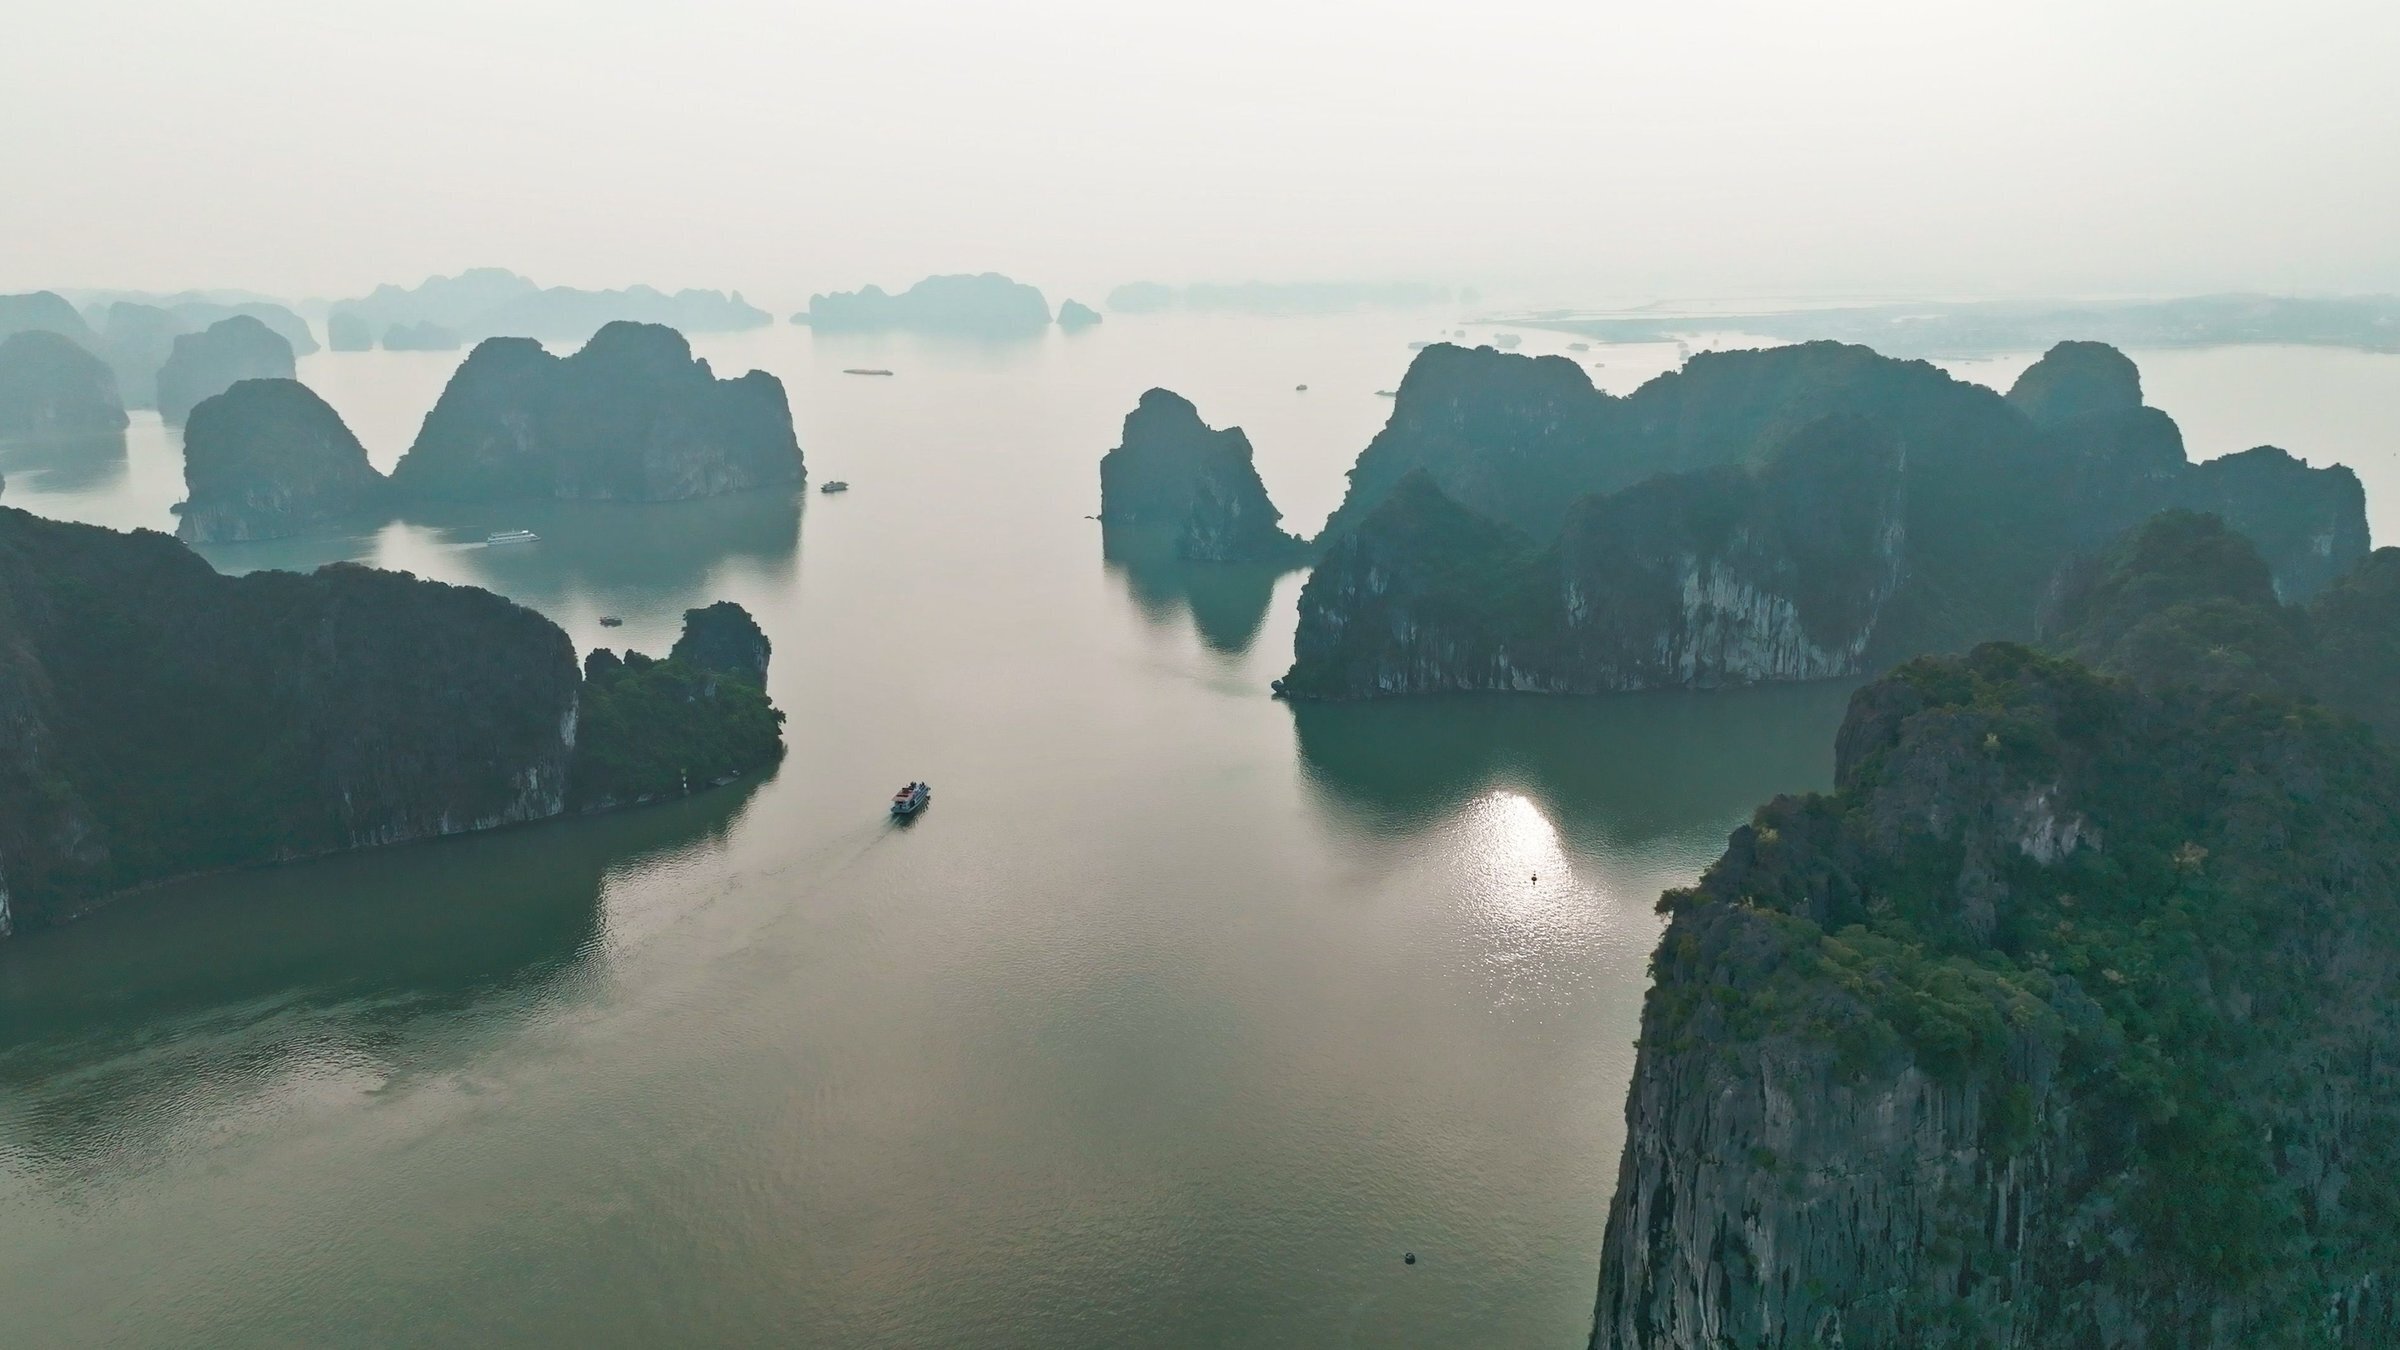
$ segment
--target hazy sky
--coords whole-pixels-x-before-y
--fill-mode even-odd
[[[1364,3],[925,0],[712,4],[458,0],[10,0],[0,64],[0,288],[233,286],[329,296],[477,264],[509,265],[548,283],[733,287],[782,308],[816,290],[952,270],[1004,269],[1060,293],[1096,294],[1125,279],[1427,279],[1562,303],[1644,295],[2136,293],[2217,289],[2400,290],[2400,6],[2382,3],[1691,0],[1450,0]]]

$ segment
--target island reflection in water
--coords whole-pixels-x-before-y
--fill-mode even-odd
[[[1854,684],[1836,681],[1700,693],[1676,691],[1569,699],[1527,695],[1469,695],[1339,703],[1298,702],[1291,707],[1298,747],[1313,795],[1328,815],[1356,832],[1393,837],[1421,832],[1495,786],[1521,794],[1576,847],[1603,854],[1626,853],[1744,820],[1757,805],[1797,784],[1830,783],[1833,741]]]
[[[486,588],[542,612],[586,644],[601,634],[596,621],[603,614],[627,621],[608,645],[628,641],[662,650],[675,639],[683,610],[739,595],[786,591],[795,572],[807,495],[798,489],[773,489],[691,501],[660,503],[572,502],[537,499],[491,503],[410,503],[398,521],[368,524],[359,533],[201,546],[196,550],[224,573],[271,569],[307,571],[333,561],[354,561],[452,583]],[[530,544],[487,545],[487,535],[511,529],[531,529],[540,539]]]
[[[763,779],[641,809],[192,879],[126,897],[72,924],[0,945],[0,1152],[59,1182],[125,1170],[193,1121],[270,1109],[276,1098],[360,1098],[409,1079],[462,1068],[522,1026],[524,1012],[579,1002],[606,979],[612,926],[640,921],[605,904],[612,887],[683,872],[722,847]],[[450,1034],[425,1034],[428,1025],[446,1019]]]
[[[1103,528],[1103,558],[1111,574],[1119,580],[1147,622],[1154,627],[1171,626],[1187,611],[1204,644],[1219,655],[1236,656],[1245,653],[1261,634],[1278,579],[1305,567],[1305,561],[1245,563],[1192,562],[1175,556],[1171,530]]]
[[[27,494],[87,494],[107,491],[123,480],[128,468],[127,438],[124,430],[90,435],[11,439],[0,439],[0,477],[6,480],[6,490],[0,490],[0,501],[10,501],[10,493],[20,500]]]

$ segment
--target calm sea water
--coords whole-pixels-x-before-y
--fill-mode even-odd
[[[845,477],[853,492],[665,506],[469,508],[351,539],[210,549],[226,571],[353,557],[500,590],[553,616],[580,643],[664,650],[688,605],[736,598],[768,628],[792,754],[773,779],[663,807],[168,886],[0,950],[0,1336],[10,1346],[720,1342],[835,1346],[1573,1346],[1586,1331],[1659,890],[1691,879],[1759,800],[1826,784],[1843,687],[1567,701],[1472,699],[1294,709],[1265,696],[1288,660],[1297,574],[1104,562],[1095,524],[1097,460],[1142,389],[1163,383],[1250,432],[1274,497],[1301,530],[1322,521],[1418,340],[1455,325],[1433,315],[1327,319],[1162,317],[1004,346],[771,331],[697,341],[723,371],[763,366],[787,381],[814,482]],[[2383,511],[2400,431],[2400,360],[2324,351],[2141,353],[2152,395],[2210,455],[2265,440],[2359,465]],[[0,457],[9,503],[61,517],[166,528],[181,487],[177,446],[152,416],[110,463]],[[458,360],[452,354],[320,354],[301,367],[388,467]],[[1673,362],[1671,348],[1586,352],[1620,391]],[[935,806],[909,828],[886,820],[883,799],[913,776],[935,783]],[[487,550],[474,541],[511,526],[538,530],[540,545]],[[2003,382],[2023,361],[1957,367]]]

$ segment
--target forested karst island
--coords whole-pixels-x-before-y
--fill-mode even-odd
[[[1912,662],[1855,695],[1839,740],[1835,791],[1768,803],[1693,888],[1667,893],[1605,1246],[1593,1347],[1779,1346],[2388,1345],[2400,1338],[2400,1250],[2389,1221],[2400,1194],[2400,789],[2391,692],[2400,675],[2400,550],[2368,556],[2303,606],[2283,603],[2255,546],[2212,516],[2168,512],[2084,564],[2056,599],[2049,642],[2081,660],[2004,644]]]
[[[567,636],[546,618],[488,592],[342,563],[306,575],[268,571],[227,578],[168,536],[59,523],[0,507],[0,676],[0,932],[48,925],[117,890],[177,875],[459,833],[680,793],[765,767],[781,755],[780,717],[764,695],[765,641],[738,607],[716,606],[687,615],[686,637],[666,659],[608,658],[590,678],[580,675]]]
[[[113,373],[106,363],[65,336],[49,330],[28,329],[0,338],[0,439],[59,439],[121,433],[129,422]]]
[[[491,338],[477,345],[454,375],[390,478],[400,499],[473,500],[545,497],[567,500],[669,501],[801,483],[806,473],[782,382],[761,370],[720,380],[677,331],[649,323],[611,322],[569,356],[557,357],[529,338]]]
[[[871,284],[857,291],[814,294],[806,310],[792,315],[792,321],[820,332],[900,330],[974,337],[1008,337],[1035,334],[1053,322],[1050,306],[1040,290],[1000,274],[988,273],[928,276],[895,295]]]
[[[1279,528],[1280,513],[1272,504],[1254,465],[1252,446],[1240,428],[1210,429],[1191,402],[1162,388],[1146,391],[1124,421],[1121,443],[1100,460],[1101,520],[1107,533],[1122,540],[1138,530],[1165,536],[1176,557],[1198,561],[1239,563],[1293,558],[1303,543]]]
[[[2259,546],[2283,595],[2311,595],[2367,550],[2363,492],[2347,468],[2314,469],[2271,446],[2193,465],[2170,417],[2143,405],[2133,363],[2099,344],[2062,343],[2002,395],[1923,364],[1824,342],[1702,355],[1620,399],[1602,392],[1569,360],[1433,345],[1410,366],[1387,425],[1360,455],[1302,598],[1294,667],[1278,686],[1290,696],[1335,698],[1471,690],[1571,693],[1748,683],[1862,673],[1919,653],[2032,634],[2045,588],[2066,560],[2155,511],[2175,506],[2215,511]]]
[[[191,543],[253,541],[307,534],[369,515],[384,505],[385,478],[370,465],[366,451],[332,407],[295,379],[249,379],[204,400],[192,410],[184,433],[184,471],[188,499],[177,506],[177,536]]]
[[[223,392],[241,380],[297,378],[294,354],[291,344],[254,316],[237,315],[217,321],[202,331],[174,336],[169,356],[156,375],[157,402],[162,417],[169,425],[181,425],[202,400]]]
[[[644,285],[610,291],[544,286],[504,268],[475,268],[453,277],[436,276],[408,289],[385,283],[366,296],[337,302],[327,314],[328,337],[336,350],[364,350],[373,345],[377,334],[392,349],[424,349],[435,336],[446,336],[451,344],[491,336],[518,336],[546,340],[578,341],[590,336],[611,322],[626,321],[672,327],[685,332],[739,331],[771,324],[772,315],[746,303],[739,293],[688,289],[669,294]]]

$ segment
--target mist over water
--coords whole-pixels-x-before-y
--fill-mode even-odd
[[[0,949],[0,1289],[13,1343],[712,1342],[902,1345],[1572,1345],[1585,1334],[1660,890],[1689,882],[1759,801],[1828,784],[1843,684],[1574,700],[1485,698],[1294,708],[1266,697],[1288,660],[1299,574],[1103,556],[1094,466],[1143,388],[1173,387],[1215,425],[1242,424],[1287,521],[1308,531],[1332,508],[1416,342],[1459,326],[1447,312],[1292,319],[1174,314],[1004,345],[774,329],[694,340],[723,374],[763,366],[790,386],[812,489],[657,506],[549,504],[448,510],[350,538],[204,549],[226,571],[352,557],[503,591],[557,619],[579,644],[664,650],[688,605],[738,599],[768,631],[791,753],[774,776],[668,805],[161,887]],[[2253,348],[2133,355],[2198,454],[2274,442],[2360,468],[2374,513],[2393,510],[2400,357]],[[165,529],[182,484],[175,435],[139,413],[120,461],[1,466],[8,503],[63,517]],[[300,369],[388,468],[459,357],[381,352],[309,356]],[[1673,348],[1599,348],[1576,356],[1620,393],[1674,362]],[[882,800],[917,776],[938,788],[924,818],[895,827]],[[1953,367],[2003,384],[2031,356]],[[522,526],[541,544],[485,549],[486,532]],[[1526,331],[1525,350],[1564,350],[1564,337]]]

